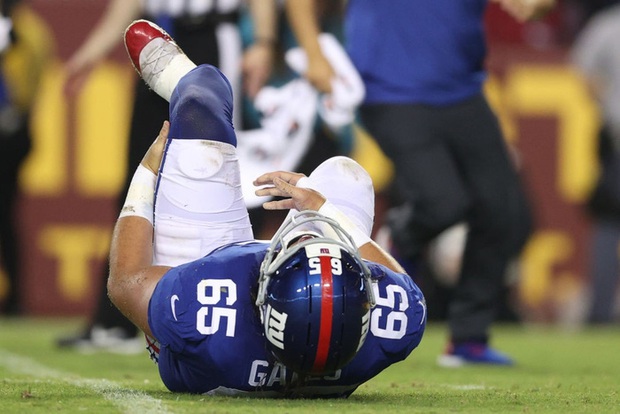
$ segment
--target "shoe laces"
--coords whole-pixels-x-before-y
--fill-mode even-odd
[[[147,52],[144,57],[144,64],[141,63],[142,71],[142,77],[148,85],[154,85],[160,75],[168,65],[171,60],[179,53],[179,48],[173,41],[161,39],[165,43],[157,45]]]

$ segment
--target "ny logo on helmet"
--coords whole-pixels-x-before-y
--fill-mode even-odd
[[[266,311],[265,335],[269,342],[280,349],[284,349],[284,332],[288,315],[285,313],[281,313],[272,308],[269,304]]]

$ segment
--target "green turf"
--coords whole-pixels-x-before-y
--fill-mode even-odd
[[[516,357],[518,365],[512,368],[472,367],[457,369],[438,368],[435,364],[435,358],[444,345],[445,326],[430,324],[420,347],[406,360],[392,367],[361,387],[347,400],[258,400],[173,394],[168,392],[159,379],[156,368],[146,355],[128,356],[103,353],[88,355],[54,348],[54,337],[74,331],[80,324],[74,320],[36,319],[0,319],[0,413],[141,413],[145,412],[160,413],[381,413],[620,413],[620,327],[583,330],[569,333],[556,328],[538,327],[499,326],[494,329],[494,345]]]

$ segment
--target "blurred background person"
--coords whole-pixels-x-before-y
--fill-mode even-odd
[[[599,177],[588,202],[587,209],[593,219],[593,238],[590,261],[591,293],[588,321],[592,323],[609,323],[614,321],[620,274],[620,41],[620,5],[616,0],[615,4],[602,8],[590,18],[576,40],[572,52],[572,61],[583,76],[595,100],[599,105],[601,117],[601,127],[598,135],[600,168]]]
[[[106,9],[98,24],[66,64],[66,92],[70,97],[82,86],[92,68],[110,53],[121,41],[124,30],[135,19],[144,18],[155,22],[171,35],[192,61],[198,64],[207,63],[219,67],[231,82],[235,100],[241,100],[242,91],[250,97],[254,96],[270,77],[272,70],[277,31],[276,0],[237,0],[221,1],[203,0],[188,2],[172,0],[110,0]],[[105,281],[108,271],[107,267],[102,273],[99,299],[94,313],[83,328],[76,334],[59,338],[57,344],[61,347],[85,349],[104,349],[122,352],[138,352],[143,349],[142,340],[136,337],[139,330],[111,304],[106,294]],[[127,171],[133,171],[152,142],[152,137],[157,135],[162,122],[168,118],[168,103],[147,87],[144,82],[136,82],[128,146]],[[244,51],[239,25],[240,17],[247,5],[251,18],[251,42]],[[127,175],[124,190],[118,196],[119,212],[132,176]],[[236,128],[240,128],[241,112],[236,112],[233,117]]]
[[[20,262],[22,258],[21,242],[17,228],[17,217],[16,210],[19,193],[19,173],[25,159],[31,149],[30,112],[37,90],[43,66],[49,52],[39,46],[43,44],[36,37],[41,33],[26,26],[27,14],[18,0],[2,0],[0,4],[0,270],[4,271],[7,280],[6,293],[0,300],[2,313],[9,315],[18,315],[22,313],[22,292],[20,278]]]
[[[352,123],[339,128],[332,128],[324,122],[321,116],[317,116],[313,126],[311,141],[300,162],[294,169],[299,172],[309,174],[321,163],[332,156],[341,155],[351,156],[355,139],[355,131]],[[282,8],[278,8],[278,16],[274,66],[269,85],[276,88],[282,87],[299,77],[298,73],[287,64],[285,56],[288,51],[299,46],[290,25]],[[323,32],[333,35],[339,42],[343,44],[342,26],[343,10],[339,1],[327,0],[317,0],[317,17],[321,24]],[[266,211],[261,206],[257,208],[249,206],[249,211],[255,234],[257,238],[270,239],[285,217],[285,213],[280,211]],[[266,114],[259,112],[250,95],[245,93],[242,112],[244,131],[259,128]],[[252,17],[246,14],[241,26],[244,33],[244,43],[249,43],[253,36],[246,30],[252,26],[246,22]]]
[[[484,27],[484,14],[488,2],[484,0],[466,2],[398,0],[349,0],[346,5],[344,28],[347,50],[365,82],[366,98],[360,109],[360,121],[394,164],[398,207],[388,213],[387,220],[393,242],[401,258],[416,262],[420,260],[428,243],[444,230],[462,221],[466,223],[468,228],[459,278],[448,308],[449,344],[437,362],[444,366],[460,366],[467,363],[513,365],[512,358],[489,347],[490,332],[508,265],[519,253],[529,235],[531,227],[530,211],[518,176],[495,115],[489,107],[482,90],[486,75],[484,64],[486,53]],[[288,15],[300,43],[308,53],[309,63],[305,76],[321,91],[330,92],[333,69],[322,54],[316,40],[320,30],[314,17],[314,0],[286,2]],[[540,17],[554,6],[554,0],[497,0],[503,9],[520,22]]]

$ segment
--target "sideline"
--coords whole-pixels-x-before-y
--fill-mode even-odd
[[[123,412],[129,414],[141,413],[164,414],[172,414],[174,413],[166,408],[161,400],[154,398],[143,392],[127,389],[112,381],[104,379],[92,379],[82,378],[71,373],[55,370],[41,364],[30,358],[21,356],[17,354],[12,353],[0,348],[0,365],[12,372],[22,374],[28,375],[39,378],[45,378],[59,380],[74,386],[86,388],[99,394],[109,401]]]

